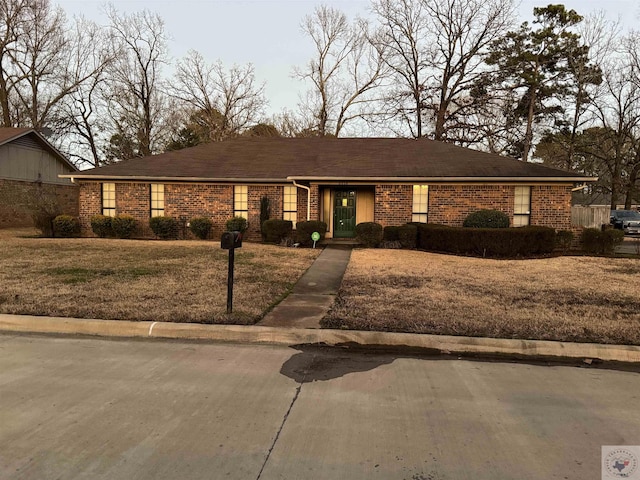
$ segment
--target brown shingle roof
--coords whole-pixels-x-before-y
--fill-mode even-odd
[[[532,179],[555,181],[584,181],[589,179],[578,174],[444,143],[424,139],[418,140],[383,138],[243,138],[222,142],[205,144],[191,148],[157,155],[132,159],[115,164],[81,172],[75,178],[118,178],[229,181],[239,180],[272,182],[290,179],[307,180],[337,179],[354,180],[386,179],[399,181],[413,179],[467,180]]]

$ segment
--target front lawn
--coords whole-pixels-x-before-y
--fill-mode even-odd
[[[567,257],[527,260],[495,260],[442,255],[415,251],[354,249],[336,304],[323,323],[323,327],[473,336],[630,344],[640,345],[640,260],[621,258]]]
[[[0,232],[0,313],[128,320],[251,324],[259,320],[272,305],[283,297],[319,254],[320,250],[285,248],[244,242],[243,248],[236,249],[234,303],[234,313],[228,317],[226,310],[228,252],[220,248],[219,242],[190,241],[142,241],[130,240],[18,238],[6,230]]]

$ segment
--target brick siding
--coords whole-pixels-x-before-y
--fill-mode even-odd
[[[428,218],[430,223],[437,223],[460,227],[468,214],[481,209],[496,209],[507,213],[512,221],[513,217],[515,187],[511,185],[430,185]],[[218,238],[224,229],[226,221],[233,216],[233,185],[193,184],[165,184],[165,214],[185,222],[196,216],[205,216],[211,218],[214,225],[210,238]],[[550,226],[557,229],[570,229],[570,214],[571,186],[563,185],[531,186],[531,224]],[[384,226],[399,225],[411,221],[413,200],[412,185],[379,184],[375,186],[374,220]],[[133,215],[140,223],[139,236],[152,236],[148,226],[150,211],[149,183],[116,183],[116,213]],[[260,237],[259,229],[260,201],[263,195],[270,199],[271,218],[283,218],[283,185],[248,185],[248,214],[249,230],[247,238],[257,241]],[[100,183],[82,182],[80,186],[80,215],[83,235],[92,236],[89,220],[92,215],[101,214],[101,192]],[[310,216],[313,221],[319,219],[319,184],[311,184]],[[307,190],[298,189],[298,221],[306,220],[307,204]]]
[[[55,197],[59,213],[75,216],[79,215],[79,188],[75,185],[61,185],[0,179],[0,228],[33,226],[32,213],[32,208],[35,198],[40,196],[49,197]]]
[[[375,187],[374,221],[384,226],[397,225],[401,225],[411,221],[412,217],[413,195],[413,189],[412,185],[400,185],[382,184]]]

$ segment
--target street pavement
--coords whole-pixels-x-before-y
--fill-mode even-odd
[[[403,479],[408,480],[599,479],[601,445],[640,445],[640,378],[637,371],[609,370],[600,368],[489,362],[379,353],[303,345],[292,347],[143,340],[113,340],[0,334],[0,479]]]

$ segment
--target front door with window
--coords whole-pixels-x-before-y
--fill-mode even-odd
[[[333,238],[351,238],[355,237],[356,213],[356,198],[355,191],[351,190],[336,190],[334,194],[334,221],[333,223],[334,229]]]

